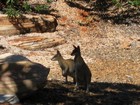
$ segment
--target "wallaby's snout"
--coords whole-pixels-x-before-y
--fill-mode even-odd
[[[74,48],[71,54],[71,56],[74,56],[80,53],[80,47],[79,46],[77,47],[73,45]]]
[[[51,59],[52,61],[56,61],[56,60],[54,55]]]
[[[74,56],[74,53],[72,51],[71,56]]]
[[[58,60],[60,56],[60,53],[57,49],[57,53],[50,59],[53,61],[57,61]]]

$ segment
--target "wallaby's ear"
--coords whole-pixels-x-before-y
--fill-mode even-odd
[[[80,51],[80,46],[78,46],[77,47]]]
[[[58,49],[57,51],[57,54],[60,53]]]
[[[77,48],[75,47],[77,46],[73,45],[74,48]]]

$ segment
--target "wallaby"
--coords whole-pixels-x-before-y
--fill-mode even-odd
[[[77,47],[74,46],[74,49],[71,54],[71,55],[76,57],[74,57],[75,67],[75,75],[76,85],[76,89],[80,88],[79,87],[79,85],[84,85],[85,89],[86,87],[86,92],[89,92],[89,88],[91,81],[91,76],[92,76],[91,72],[89,68],[82,57],[81,56],[80,47],[79,46]]]
[[[75,75],[74,64],[74,60],[70,59],[64,59],[59,51],[57,49],[57,54],[55,55],[54,56],[51,60],[56,61],[58,61],[59,65],[60,66],[62,70],[62,74],[65,78],[65,82],[67,83],[68,81],[67,77],[69,76],[73,78],[73,82],[75,83]]]

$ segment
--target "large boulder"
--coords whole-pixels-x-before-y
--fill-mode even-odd
[[[3,53],[5,54],[1,54],[0,57],[0,63],[1,63],[10,62],[8,63],[12,62],[25,61],[31,61],[29,59],[21,55],[19,55],[8,53]]]
[[[33,62],[30,61],[25,59],[21,59],[22,57],[20,59],[22,60],[14,59],[12,57],[16,55],[11,55],[11,58],[9,57],[5,58],[6,59],[8,58],[9,60],[1,62],[0,65],[0,94],[4,94],[17,95],[18,97],[22,97],[28,95],[34,91],[36,90],[44,87],[47,81],[47,77],[49,73],[50,69],[48,68],[47,68],[41,64]],[[13,62],[12,61],[12,60],[10,60],[13,59]]]

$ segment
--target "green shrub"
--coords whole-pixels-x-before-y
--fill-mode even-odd
[[[119,0],[112,0],[112,3],[118,6],[118,7],[123,6],[123,2],[125,4],[131,5],[136,7],[140,6],[140,0],[125,0],[127,1]]]
[[[17,10],[11,6],[7,6],[9,7],[5,8],[6,13],[5,11],[5,13],[10,17],[15,17],[20,15],[20,11],[18,10]]]
[[[23,13],[32,12],[39,12],[43,10],[49,11],[49,6],[50,8],[49,4],[53,1],[51,0],[47,0],[48,4],[43,5],[39,5],[39,4],[35,6],[32,6],[28,4],[27,0],[7,0],[5,1],[0,1],[0,3],[4,4],[5,5],[3,9],[2,10],[10,17],[14,17],[22,15]]]
[[[26,2],[28,1],[24,1],[23,4],[23,6],[22,6],[25,11],[30,12],[32,11],[31,6]]]
[[[138,6],[140,6],[140,0],[129,0],[128,2],[129,4],[137,7]]]
[[[48,10],[49,8],[49,6],[47,5],[36,5],[34,9],[38,12],[42,11],[43,10]]]

